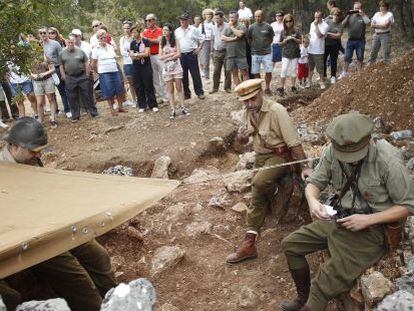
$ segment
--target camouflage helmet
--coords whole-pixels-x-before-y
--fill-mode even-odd
[[[327,136],[331,139],[334,155],[339,161],[347,163],[357,162],[362,159],[367,155],[373,127],[373,122],[369,116],[358,113],[349,113],[338,116],[334,119],[327,128],[326,131]]]
[[[48,141],[47,134],[42,124],[35,119],[30,117],[23,117],[14,123],[8,134],[4,136],[4,140],[10,144],[15,144],[32,151],[38,152],[48,146]]]

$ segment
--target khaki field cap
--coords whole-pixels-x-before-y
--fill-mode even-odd
[[[347,163],[357,162],[362,159],[367,155],[372,131],[374,126],[372,120],[366,115],[355,113],[347,113],[349,114],[344,114],[337,117],[333,120],[326,130],[327,136],[331,139],[333,148],[333,154],[339,161]]]
[[[248,99],[253,97],[262,90],[262,84],[264,80],[262,79],[252,79],[244,81],[237,86],[236,85],[235,92],[237,93],[239,101],[244,101]]]

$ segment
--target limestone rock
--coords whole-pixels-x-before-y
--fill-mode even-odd
[[[184,250],[177,246],[162,246],[156,250],[152,259],[152,264],[151,273],[153,276],[157,275],[179,263],[183,258],[185,254],[185,250]]]
[[[132,168],[125,166],[120,165],[116,165],[116,166],[108,168],[101,173],[105,174],[122,176],[133,176],[133,172]]]
[[[163,155],[154,162],[153,172],[152,170],[151,178],[155,178],[168,179],[168,167],[170,166],[171,162],[171,158],[168,156]]]
[[[243,154],[239,155],[239,161],[236,166],[235,170],[237,171],[241,170],[250,169],[253,167],[255,160],[256,153],[254,151],[252,152],[247,152]]]
[[[240,203],[235,204],[231,209],[236,212],[241,213],[247,210],[247,208],[248,208],[246,204],[242,202],[238,202]]]
[[[2,299],[1,294],[0,296],[0,311],[7,311],[6,307]]]
[[[409,311],[413,310],[414,302],[414,295],[409,292],[402,290],[400,290],[384,298],[374,309],[374,311]]]
[[[209,151],[213,154],[220,154],[225,153],[226,149],[226,147],[224,139],[221,137],[213,137],[209,142]]]
[[[193,237],[197,236],[201,234],[207,234],[211,232],[212,225],[211,223],[206,221],[201,221],[203,222],[194,222],[186,226],[186,235],[189,236]]]
[[[128,226],[127,230],[127,234],[128,236],[133,238],[139,241],[143,241],[144,239],[143,235],[139,230],[132,226]]]
[[[116,287],[107,292],[101,306],[101,311],[152,311],[156,298],[155,290],[152,284],[147,279],[142,278],[132,281],[128,284],[122,283]]]
[[[220,173],[218,169],[214,167],[210,167],[206,169],[195,169],[190,176],[184,179],[183,182],[187,184],[200,183],[208,181],[213,179],[218,178],[219,174]]]
[[[225,184],[226,189],[230,192],[237,192],[241,193],[248,189],[251,186],[250,181],[253,175],[254,174],[250,171],[239,171],[232,173],[225,176],[223,180]]]
[[[230,205],[230,199],[228,194],[225,189],[220,189],[209,201],[208,206],[210,207],[214,207],[225,208],[229,203]]]
[[[174,220],[178,219],[181,215],[185,214],[187,211],[186,205],[182,204],[183,203],[178,203],[178,204],[168,207],[165,212],[166,212],[167,218],[169,220]]]
[[[232,120],[234,124],[239,125],[241,125],[243,123],[242,120],[243,110],[239,110],[237,111],[232,111],[230,114],[231,120]]]
[[[400,278],[396,279],[396,286],[398,290],[401,290],[409,292],[413,295],[414,295],[414,270],[410,270],[402,276]]]
[[[383,274],[377,271],[376,271],[371,274],[367,276],[361,276],[361,287],[365,302],[367,306],[371,307],[383,299],[387,295],[394,291],[394,286],[392,282],[386,278],[385,278]]]
[[[168,303],[166,303],[161,306],[161,311],[179,311],[181,310],[176,307]]]
[[[257,295],[252,289],[246,286],[243,286],[239,292],[238,297],[238,302],[240,307],[245,308],[253,308],[257,306],[257,302],[259,297]]]
[[[55,298],[57,299],[51,299],[44,301],[31,301],[25,302],[19,305],[16,309],[16,311],[70,311],[70,309],[68,305],[64,299],[60,298]]]

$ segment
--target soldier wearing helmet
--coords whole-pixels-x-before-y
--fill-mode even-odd
[[[307,181],[308,183],[305,191],[313,221],[287,236],[282,242],[282,247],[287,259],[288,265],[298,293],[296,300],[282,302],[282,310],[289,311],[324,310],[331,299],[351,289],[356,279],[368,268],[380,260],[388,248],[397,246],[403,232],[397,229],[402,227],[401,221],[414,213],[414,184],[402,160],[396,156],[398,150],[384,140],[375,140],[371,137],[373,122],[368,116],[357,113],[348,113],[335,118],[325,132],[332,142],[326,149],[318,165]],[[328,250],[331,257],[321,265],[311,285],[309,267],[305,256],[320,250]],[[320,193],[331,183],[338,195],[330,204],[332,208],[327,207],[320,202]]]
[[[102,300],[108,290],[116,286],[115,280],[109,257],[104,247],[95,240],[88,242],[29,268],[27,272],[35,278],[40,277],[52,288],[56,295],[66,300],[71,310],[99,311]],[[8,143],[0,154],[0,161],[41,166],[40,155],[41,151],[48,146],[47,134],[41,123],[29,116],[16,121],[10,131],[3,139]],[[0,295],[9,310],[14,310],[26,297],[22,296],[18,288],[14,288],[10,284],[16,285],[23,280],[15,274],[5,279],[0,279]]]

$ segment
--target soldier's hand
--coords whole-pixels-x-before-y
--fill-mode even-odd
[[[311,168],[307,167],[303,167],[301,171],[301,176],[302,180],[304,180],[311,175],[313,170]]]
[[[311,200],[313,201],[308,201],[311,217],[314,218],[321,220],[330,220],[330,218],[326,211],[325,207],[319,201],[315,199]]]
[[[239,140],[244,141],[245,141],[253,134],[254,130],[255,129],[250,128],[249,130],[247,127],[242,127],[239,131],[238,136]]]
[[[337,223],[341,225],[347,229],[351,231],[358,231],[363,230],[371,226],[371,219],[370,215],[356,214],[350,216],[342,218],[337,220]]]

